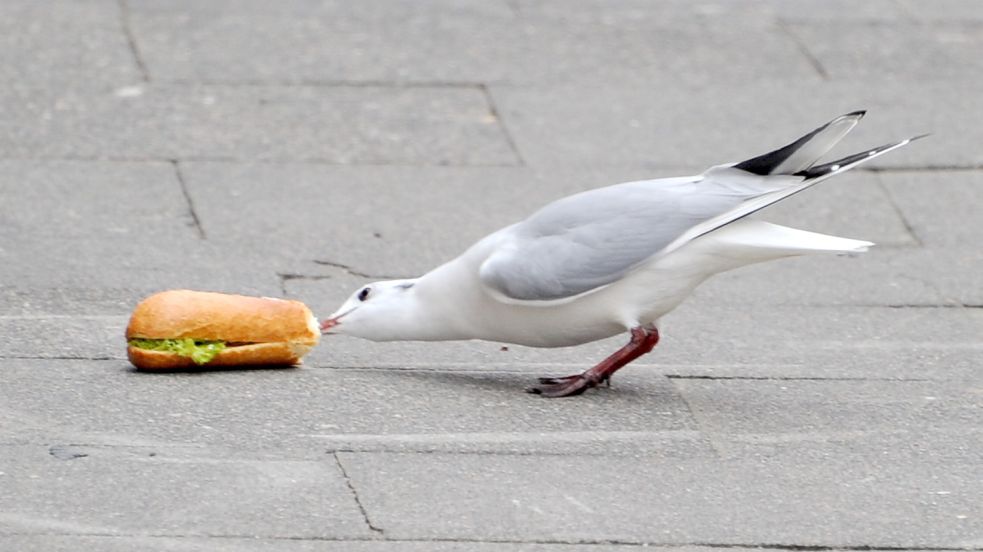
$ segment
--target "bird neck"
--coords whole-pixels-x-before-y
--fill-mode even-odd
[[[445,278],[442,273],[446,269],[442,266],[415,281],[414,286],[408,290],[405,304],[401,305],[400,313],[394,315],[391,328],[395,340],[437,341],[470,339],[474,336],[467,318],[468,310],[467,300],[462,294],[462,289],[455,285],[455,280]]]

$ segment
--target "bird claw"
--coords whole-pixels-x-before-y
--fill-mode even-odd
[[[580,374],[573,375],[560,377],[542,377],[538,378],[538,382],[542,384],[546,384],[550,385],[568,383],[582,378],[583,376]]]
[[[543,377],[538,379],[540,385],[530,387],[525,390],[529,393],[541,395],[545,397],[554,398],[580,395],[590,388],[596,387],[600,382],[582,374],[554,378],[550,377]]]
[[[631,330],[631,339],[629,343],[597,365],[579,374],[561,377],[545,377],[537,379],[540,384],[526,389],[529,393],[542,395],[546,397],[564,397],[582,394],[588,389],[604,384],[610,387],[612,374],[629,362],[650,351],[657,344],[659,337],[658,331],[654,328],[649,328],[636,327]]]

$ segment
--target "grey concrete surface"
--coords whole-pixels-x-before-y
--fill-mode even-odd
[[[0,102],[21,107],[5,112],[9,123],[20,128],[17,134],[4,134],[0,145],[9,155],[22,157],[81,158],[227,159],[310,160],[332,163],[399,164],[515,164],[515,155],[490,108],[485,92],[477,86],[431,86],[409,87],[346,85],[330,87],[312,86],[149,85],[139,82],[111,90],[94,90],[75,86],[56,89],[20,86],[4,89]]]
[[[7,0],[0,6],[0,294],[0,550],[323,551],[608,551],[653,547],[680,552],[719,550],[983,550],[983,248],[982,74],[983,4],[975,1],[583,0],[366,1]],[[759,214],[777,223],[877,242],[869,254],[784,260],[717,276],[663,321],[660,347],[614,377],[613,385],[570,400],[548,400],[522,392],[536,377],[580,372],[624,343],[624,336],[566,349],[535,349],[491,343],[373,343],[345,337],[326,338],[301,367],[147,374],[126,362],[123,331],[133,305],[158,289],[190,288],[300,299],[323,317],[366,281],[418,275],[554,198],[620,181],[684,174],[763,153],[840,114],[863,107],[869,115],[831,157],[930,131],[933,136]]]
[[[141,78],[139,68],[129,50],[126,34],[121,30],[121,13],[118,3],[111,0],[56,0],[41,2],[29,0],[5,0],[0,6],[0,77],[7,87],[14,85],[58,89],[68,85],[100,88],[123,82],[132,82]],[[7,110],[13,106],[4,103],[2,107],[6,119],[14,110]]]

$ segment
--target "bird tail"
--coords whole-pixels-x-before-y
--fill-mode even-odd
[[[850,254],[863,252],[875,244],[870,242],[828,235],[791,228],[757,220],[742,219],[729,224],[689,242],[686,246],[688,263],[695,258],[701,258],[718,272],[786,257],[818,253]],[[672,262],[673,256],[669,256],[662,262]]]
[[[732,209],[692,227],[663,249],[660,254],[667,254],[688,242],[732,223],[802,191],[820,182],[910,143],[927,135],[921,135],[854,154],[832,162],[816,165],[817,156],[825,153],[850,130],[863,115],[862,110],[838,118],[783,148],[738,164],[713,167],[703,174],[708,177],[724,179],[742,176],[747,177],[749,173],[760,175],[774,175],[771,179],[766,178],[760,179],[781,186],[766,192],[754,195]]]
[[[711,240],[717,245],[724,245],[722,249],[731,252],[739,252],[743,250],[746,256],[750,253],[767,258],[775,258],[796,255],[825,252],[834,253],[857,253],[865,251],[875,244],[871,242],[834,236],[787,227],[763,221],[743,219],[708,235],[704,239]]]

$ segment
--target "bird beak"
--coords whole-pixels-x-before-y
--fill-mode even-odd
[[[329,330],[334,327],[340,324],[337,317],[325,320],[320,323],[320,330],[322,335],[329,334]]]
[[[341,319],[355,310],[358,307],[352,307],[347,310],[338,314],[336,311],[335,315],[327,319],[320,323],[321,334],[326,335],[332,333],[329,330],[341,324]]]

